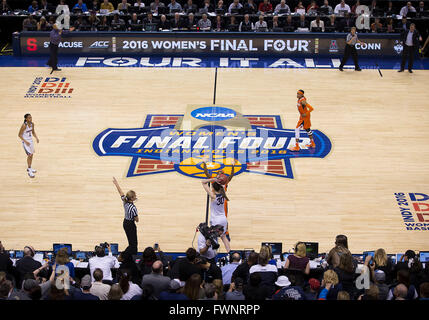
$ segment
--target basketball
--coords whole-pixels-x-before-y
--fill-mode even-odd
[[[216,178],[218,183],[222,185],[225,185],[227,182],[228,181],[228,177],[224,174],[221,174]]]

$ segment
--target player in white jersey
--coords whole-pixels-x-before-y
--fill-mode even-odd
[[[34,128],[34,124],[32,121],[32,116],[29,114],[24,114],[24,122],[21,127],[18,135],[22,142],[23,147],[27,155],[27,163],[28,165],[27,172],[30,178],[34,178],[35,176],[36,170],[32,169],[31,164],[32,166],[33,155],[35,151],[34,148],[34,143],[32,137],[33,135],[36,139],[37,143],[39,143],[39,140],[35,132]]]
[[[224,231],[221,237],[222,240],[228,253],[230,252],[230,243],[226,236],[226,232],[228,223],[225,213],[225,209],[224,204],[225,200],[229,201],[222,186],[216,182],[216,177],[211,179],[207,179],[202,181],[203,186],[209,196],[211,200],[210,207],[210,226],[223,225]],[[211,182],[212,184],[212,189],[207,184]]]

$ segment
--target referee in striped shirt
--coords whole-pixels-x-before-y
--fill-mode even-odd
[[[129,245],[126,250],[128,252],[132,255],[137,253],[137,228],[135,222],[139,221],[136,205],[135,207],[134,203],[137,199],[136,194],[133,190],[128,191],[126,195],[124,194],[117,181],[113,176],[113,181],[120,195],[123,202],[124,209],[125,215],[123,223],[123,227],[125,231],[128,241]]]
[[[356,27],[352,27],[350,32],[347,36],[346,39],[346,43],[345,50],[343,58],[339,67],[339,70],[342,71],[345,64],[351,55],[353,59],[355,66],[355,71],[361,71],[361,70],[360,66],[359,68],[357,51],[355,47],[356,43],[363,44],[363,42],[359,40],[357,35],[356,32]]]

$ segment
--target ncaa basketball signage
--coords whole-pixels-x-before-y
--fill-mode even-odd
[[[319,130],[313,131],[316,147],[308,149],[304,146],[310,141],[304,130],[300,142],[303,149],[299,152],[293,152],[287,149],[295,144],[295,129],[284,129],[279,115],[242,115],[239,106],[207,106],[189,105],[185,114],[179,115],[163,115],[153,114],[147,115],[143,128],[109,128],[97,135],[93,142],[93,150],[100,156],[123,156],[132,158],[127,177],[175,171],[186,176],[196,178],[205,178],[202,162],[206,162],[210,175],[220,170],[230,175],[233,165],[236,175],[245,172],[256,173],[288,178],[293,178],[290,160],[296,158],[323,158],[331,151],[331,143],[328,137]]]
[[[285,54],[292,56],[305,56],[341,54],[344,52],[346,34],[342,33],[246,33],[230,32],[226,33],[208,32],[110,32],[70,32],[62,38],[59,48],[59,54],[90,54],[97,55],[101,53],[105,55],[147,55],[192,54],[196,55],[203,54],[218,55],[279,56],[284,57]],[[396,56],[398,51],[394,41],[399,39],[399,35],[377,34],[359,34],[360,39],[366,44],[356,46],[362,55],[375,56]],[[14,55],[37,55],[49,53],[49,32],[23,32],[14,34]]]
[[[27,91],[24,97],[27,98],[72,98],[71,94],[73,93],[74,89],[70,86],[70,82],[65,77],[61,78],[53,77],[37,77]]]
[[[191,116],[197,119],[199,119],[209,121],[220,121],[234,118],[236,116],[236,112],[234,110],[226,108],[220,107],[215,107],[205,107],[197,109],[191,112]]]
[[[398,205],[399,211],[403,220],[406,230],[419,231],[429,231],[429,195],[422,193],[394,193]]]

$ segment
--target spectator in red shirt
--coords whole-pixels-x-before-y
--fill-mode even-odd
[[[271,12],[273,11],[272,4],[268,1],[270,0],[265,0],[259,4],[258,10],[260,13],[264,13]]]

